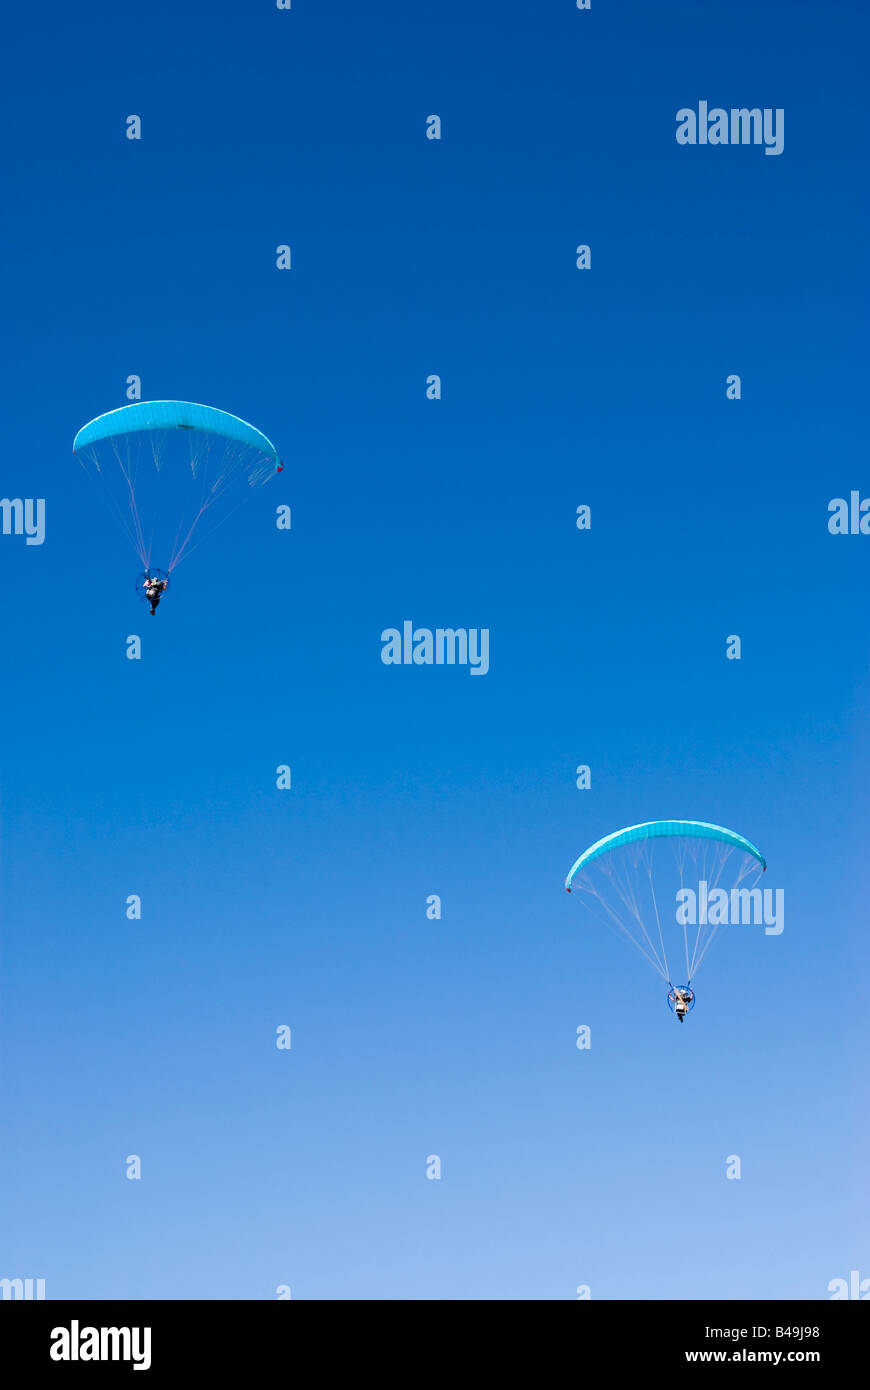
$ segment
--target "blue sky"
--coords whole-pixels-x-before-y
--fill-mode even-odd
[[[870,1270],[866,1205],[867,538],[828,535],[828,500],[869,486],[865,458],[864,163],[866,18],[858,5],[724,4],[443,3],[296,3],[290,13],[262,4],[15,11],[7,26],[3,242],[7,420],[2,495],[46,498],[46,543],[3,535],[2,822],[0,1277],[45,1278],[48,1297],[267,1298],[286,1283],[297,1298],[571,1299],[582,1283],[598,1298],[826,1298],[829,1280]],[[287,469],[183,564],[155,622],[131,593],[138,566],[70,453],[76,430],[119,404],[132,372],[148,397],[199,400],[250,419],[276,442]],[[561,891],[565,873],[584,846],[622,825],[666,816],[731,825],[760,846],[787,907],[782,937],[740,928],[717,944],[698,981],[699,1005],[684,1029],[668,1015],[659,978]],[[785,152],[676,145],[675,111],[699,103],[785,108]],[[490,628],[491,671],[383,666],[380,633],[402,624]],[[293,531],[275,530],[277,504],[293,506]],[[574,269],[579,242],[592,245],[592,271]],[[128,634],[143,635],[143,660],[125,659]],[[129,893],[142,894],[142,922],[124,917]],[[730,372],[742,376],[743,400],[724,400]],[[443,400],[425,399],[428,374],[443,376]],[[725,661],[728,634],[742,636],[742,661]],[[128,114],[142,116],[142,141],[124,138]],[[279,1024],[293,1028],[292,1052],[274,1048]],[[592,766],[592,790],[575,789],[577,764]],[[292,245],[293,271],[274,268],[280,244]],[[578,504],[592,506],[591,532],[574,527]],[[142,1181],[125,1179],[125,1158],[141,1155]],[[439,143],[424,138],[430,113],[444,119]],[[741,1155],[743,1178],[725,1180],[727,1155]],[[275,768],[287,763],[294,789],[277,791]],[[441,922],[424,915],[430,893],[443,898]],[[428,1154],[443,1160],[441,1181],[425,1179]],[[573,1045],[582,1023],[592,1026],[591,1051]]]

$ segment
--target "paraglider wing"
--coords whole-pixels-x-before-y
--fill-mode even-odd
[[[576,859],[565,881],[567,892],[579,895],[590,912],[629,940],[661,977],[671,983],[671,962],[681,962],[687,987],[706,956],[720,926],[728,920],[728,911],[736,890],[745,893],[768,866],[757,847],[747,838],[720,825],[690,820],[662,820],[628,826],[593,843]]]
[[[765,871],[766,862],[755,846],[744,837],[723,827],[703,822],[679,820],[663,820],[643,823],[623,829],[599,840],[580,855],[572,867],[566,879],[566,888],[570,893],[575,875],[595,858],[628,843],[656,837],[679,837],[692,836],[696,838],[718,840],[735,847],[739,847],[754,857]]]
[[[176,429],[196,430],[243,443],[270,458],[277,467],[279,461],[274,447],[264,434],[240,418],[219,409],[184,401],[152,401],[137,403],[122,407],[97,417],[78,431],[73,444],[73,452],[77,453],[88,445],[113,437],[141,431]]]
[[[199,541],[229,516],[257,488],[283,467],[273,444],[261,431],[229,412],[191,402],[164,400],[135,403],[103,414],[86,424],[76,435],[72,448],[137,554],[145,571],[151,571],[153,561],[171,572]]]

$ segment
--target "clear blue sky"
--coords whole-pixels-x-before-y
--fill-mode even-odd
[[[4,496],[46,498],[45,545],[0,535],[3,582],[0,1277],[45,1277],[48,1297],[271,1298],[282,1283],[298,1298],[571,1298],[582,1283],[598,1298],[826,1297],[828,1280],[870,1270],[866,1193],[868,538],[827,535],[828,499],[870,486],[866,462],[866,13],[859,4],[606,3],[401,0],[181,5],[16,7],[4,28]],[[199,400],[251,419],[275,441],[288,467],[187,562],[153,623],[130,590],[138,568],[69,451],[77,428],[123,400],[131,372],[147,396]],[[732,825],[760,846],[787,904],[781,938],[743,929],[721,940],[698,977],[699,1006],[682,1029],[667,1012],[661,982],[628,947],[585,920],[561,882],[583,846],[622,825],[666,816]],[[383,666],[379,633],[405,620],[491,629],[491,672]],[[785,153],[676,145],[675,111],[700,102],[785,108]],[[592,245],[592,272],[573,268],[577,243]],[[124,658],[128,633],[144,636],[143,661]],[[444,400],[425,400],[427,374],[442,374]],[[225,602],[214,575],[230,566],[237,584]],[[293,532],[274,529],[280,502],[293,506]],[[743,401],[724,400],[730,372],[743,377]],[[574,510],[591,504],[593,531],[577,533]],[[129,893],[142,894],[142,922],[124,918]],[[592,790],[574,788],[577,763],[592,765]],[[742,636],[743,660],[724,660],[728,634]],[[278,1025],[293,1027],[293,1051],[275,1051]],[[444,119],[440,143],[423,138],[430,113]],[[425,1180],[427,1154],[443,1159],[442,1181]],[[727,1155],[741,1155],[743,1179],[725,1181]],[[128,114],[142,116],[142,141],[124,138]],[[287,242],[294,270],[275,269],[275,247]],[[293,791],[274,788],[281,763],[293,767]],[[430,893],[443,896],[443,920],[426,921]],[[593,1027],[591,1051],[573,1046],[581,1023]],[[131,1153],[142,1156],[142,1181],[124,1177]]]

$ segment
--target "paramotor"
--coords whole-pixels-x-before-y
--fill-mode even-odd
[[[767,864],[758,850],[747,838],[721,826],[699,821],[672,820],[648,822],[628,827],[595,842],[576,859],[564,883],[568,893],[577,894],[592,914],[625,937],[669,985],[668,1003],[681,1023],[694,1005],[693,979],[708,953],[721,924],[728,920],[727,909],[750,891]],[[675,986],[671,983],[671,963],[684,967],[686,984]],[[708,911],[708,904],[716,902],[718,911]]]

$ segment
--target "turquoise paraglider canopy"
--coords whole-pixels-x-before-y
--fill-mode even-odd
[[[663,820],[639,823],[622,829],[593,842],[574,862],[564,883],[568,892],[577,895],[591,914],[628,939],[662,978],[671,983],[671,965],[679,962],[687,990],[720,928],[731,921],[743,920],[747,910],[760,922],[762,892],[753,885],[768,866],[757,847],[743,835],[713,823],[690,820]]]
[[[271,441],[257,428],[229,412],[192,402],[163,400],[134,403],[97,416],[76,434],[72,448],[138,556],[146,573],[160,565],[168,574],[209,534],[283,466]]]
[[[274,446],[263,433],[243,420],[225,411],[191,402],[169,400],[161,401],[139,402],[119,408],[97,417],[81,429],[76,436],[73,445],[74,454],[88,445],[113,436],[142,431],[173,429],[197,430],[244,443],[278,462],[278,457]]]
[[[705,822],[681,820],[662,820],[641,823],[624,829],[602,838],[582,853],[574,863],[566,879],[566,888],[570,892],[573,878],[583,867],[597,857],[630,842],[656,837],[689,836],[705,839],[719,840],[732,846],[741,848],[759,861],[762,870],[766,869],[766,862],[758,850],[748,839],[726,828]]]

